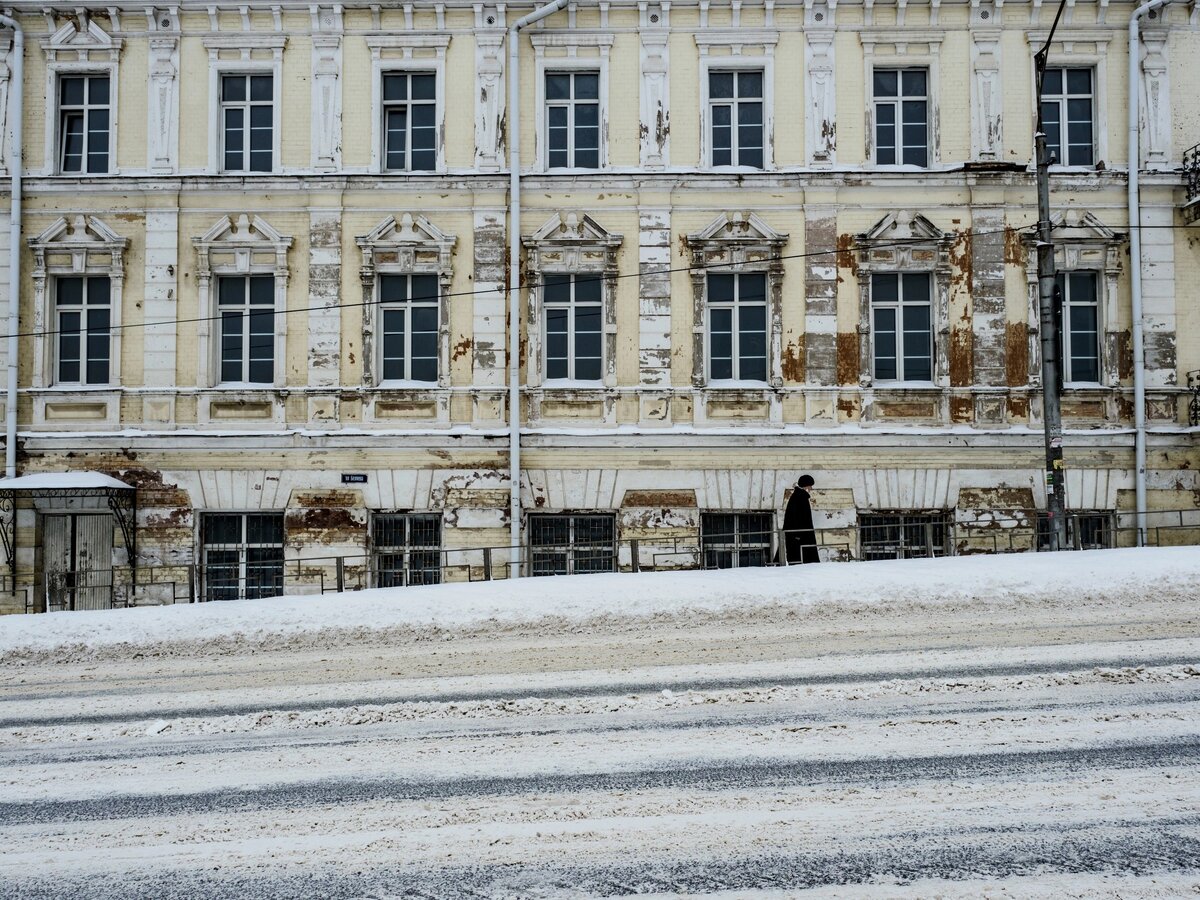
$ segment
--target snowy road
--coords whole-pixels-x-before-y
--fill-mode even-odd
[[[588,624],[564,621],[385,640],[363,636],[329,643],[191,654],[14,659],[0,667],[0,897],[565,897],[729,891],[738,896],[779,897],[807,888],[816,896],[1175,897],[1200,892],[1200,626],[1192,586],[1143,596],[1066,598],[1060,603],[852,608],[620,619]]]

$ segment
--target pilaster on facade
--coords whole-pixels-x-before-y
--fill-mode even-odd
[[[1187,292],[1181,292],[1176,277],[1174,222],[1174,212],[1169,196],[1155,203],[1148,195],[1141,209],[1141,250],[1145,377],[1147,389],[1147,416],[1152,421],[1168,422],[1177,419],[1173,389],[1178,385],[1177,332],[1178,299]]]
[[[838,354],[837,291],[839,276],[836,256],[816,253],[816,251],[837,246],[837,209],[825,206],[806,206],[804,210],[806,255],[804,259],[804,379],[807,384],[819,386],[832,386],[838,383]],[[808,398],[805,420],[832,424],[836,419],[836,412],[828,394],[815,394]]]
[[[976,207],[971,210],[972,235],[970,240],[971,268],[970,300],[971,310],[970,360],[960,359],[964,348],[957,329],[952,332],[950,370],[951,388],[968,387],[972,384],[987,388],[1020,387],[1008,383],[1007,360],[1007,302],[1005,278],[1005,211],[1003,207]],[[976,391],[972,412],[975,421],[983,425],[998,425],[1004,423],[1006,411],[1003,396]],[[952,410],[955,420],[965,419],[965,414]]]
[[[505,60],[504,46],[505,26],[504,5],[492,6],[476,4],[474,8],[475,22],[475,167],[481,172],[498,172],[504,168],[505,139],[504,134],[506,95],[504,84]]]
[[[308,301],[305,305],[308,311],[308,383],[310,387],[331,388],[341,384],[341,345],[342,209],[313,209],[309,213]],[[313,427],[338,427],[338,397],[321,395],[308,398],[308,421]],[[364,317],[372,307],[363,309]]]
[[[472,364],[472,385],[478,388],[503,389],[506,383],[507,361],[507,306],[508,302],[506,210],[476,207],[473,214],[473,275],[474,293],[472,297],[473,318],[470,345]],[[475,394],[476,408],[473,420],[492,424],[504,421],[503,404],[493,399],[496,395],[492,390]]]
[[[337,172],[341,166],[343,23],[342,6],[337,5],[330,7],[310,7],[312,55],[312,165],[316,172]]]
[[[971,29],[971,88],[970,95],[971,117],[971,151],[973,160],[983,162],[997,162],[1003,159],[1003,87],[1001,65],[1001,40],[1003,32],[997,27],[976,27]],[[995,8],[988,4],[993,14]],[[981,15],[980,10],[973,15]]]
[[[145,324],[143,380],[146,387],[162,389],[161,394],[143,399],[143,418],[148,427],[166,427],[175,419],[175,390],[177,375],[177,330],[175,324],[179,317],[178,276],[179,256],[179,212],[177,208],[147,210],[145,220],[144,320]]]
[[[1164,26],[1142,29],[1143,56],[1141,62],[1141,101],[1139,105],[1139,128],[1141,144],[1141,166],[1148,169],[1167,169],[1171,167],[1171,116],[1168,49],[1169,30]]]
[[[670,60],[669,1],[652,5],[642,1],[639,5],[641,46],[640,51],[641,76],[640,97],[640,161],[643,168],[649,170],[662,170],[670,164],[670,93],[669,74]]]
[[[179,52],[180,31],[177,10],[159,10],[150,7],[146,12],[148,30],[149,70],[147,105],[147,167],[152,174],[172,174],[178,170],[179,160],[180,57]]]
[[[643,209],[639,210],[639,327],[638,350],[640,396],[639,421],[642,425],[660,426],[672,423],[670,396],[672,355],[671,280],[671,212],[669,208]]]
[[[836,166],[837,132],[837,119],[835,73],[835,32],[833,28],[833,12],[823,3],[813,7],[817,11],[807,13],[813,24],[805,28],[805,133],[806,155],[809,165],[820,168]],[[823,17],[818,21],[814,18],[818,14]]]

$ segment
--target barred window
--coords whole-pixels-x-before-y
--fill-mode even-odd
[[[887,511],[867,513],[860,512],[858,518],[859,540],[861,558],[866,560],[938,557],[949,554],[952,535],[953,513],[948,511]]]
[[[372,518],[372,557],[375,587],[436,584],[441,582],[442,518],[439,513],[377,513]]]
[[[746,512],[742,513],[708,512],[701,515],[701,551],[703,568],[711,569],[738,568],[752,566],[764,566],[770,563],[774,523],[774,517],[772,512]]]
[[[1093,511],[1073,511],[1068,513],[1066,519],[1066,532],[1068,547],[1076,549],[1107,549],[1116,546],[1115,515],[1112,511],[1095,510]],[[1037,550],[1048,551],[1054,548],[1054,537],[1047,512],[1039,511],[1037,515]]]
[[[251,599],[281,595],[283,591],[284,519],[283,513],[204,513],[201,519],[201,530],[204,597],[208,600]]]
[[[529,515],[530,571],[534,576],[595,573],[616,571],[617,557],[615,515],[610,513],[594,514],[533,514]]]

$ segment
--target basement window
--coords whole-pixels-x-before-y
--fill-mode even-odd
[[[372,519],[372,565],[375,587],[437,584],[441,582],[442,519],[440,513],[376,513]]]
[[[949,555],[953,529],[953,514],[949,511],[901,511],[860,512],[858,518],[859,543],[862,560],[870,560],[939,557]]]
[[[708,512],[701,515],[701,543],[702,565],[704,569],[718,569],[765,566],[771,562],[774,527],[774,514],[770,512]]]
[[[617,558],[615,515],[610,513],[592,514],[533,514],[529,515],[530,571],[533,576],[597,573],[616,571]]]
[[[1110,511],[1096,510],[1068,511],[1066,525],[1068,546],[1072,549],[1107,549],[1115,546],[1115,532],[1114,513]],[[1045,511],[1039,511],[1037,517],[1037,551],[1050,551],[1053,547],[1053,543],[1049,517]]]
[[[202,581],[205,600],[254,599],[281,595],[283,591],[284,531],[284,517],[282,513],[204,513],[201,520],[202,544]]]

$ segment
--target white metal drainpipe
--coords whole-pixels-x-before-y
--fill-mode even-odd
[[[1135,484],[1138,544],[1142,544],[1145,536],[1147,507],[1146,496],[1146,443],[1145,376],[1142,293],[1141,221],[1139,187],[1140,151],[1139,116],[1140,92],[1140,52],[1139,19],[1150,11],[1165,5],[1171,0],[1151,0],[1135,9],[1129,21],[1128,69],[1128,157],[1129,163],[1128,186],[1128,220],[1130,224],[1131,281],[1133,344],[1135,442]]]
[[[20,288],[23,134],[23,78],[24,36],[22,28],[14,18],[0,14],[0,26],[11,28],[14,33],[12,59],[11,99],[9,120],[12,124],[11,182],[9,304],[6,417],[6,478],[16,477],[16,462],[20,313]]]
[[[520,30],[566,7],[570,0],[555,0],[517,21],[509,28],[508,45],[509,56],[508,75],[509,96],[507,113],[510,166],[509,263],[508,305],[509,309],[509,366],[510,492],[510,577],[520,577],[521,517],[521,489],[520,430],[521,426],[520,381],[520,256],[521,250],[520,201],[520,121],[519,34]]]

